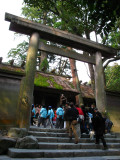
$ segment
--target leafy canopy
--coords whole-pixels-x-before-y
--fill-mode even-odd
[[[108,36],[103,38],[103,43],[107,44],[105,45],[110,45],[114,48],[120,49],[120,19],[119,17],[115,23],[115,25],[112,29],[112,30],[108,35]]]
[[[116,91],[120,92],[120,64],[119,66],[116,62],[113,66],[107,66],[107,68],[105,70],[106,86],[106,88],[112,91]]]
[[[115,24],[116,19],[120,17],[120,1],[118,0],[91,0],[93,1],[87,0],[41,0],[24,0],[24,1],[27,5],[28,6],[37,8],[47,12],[50,12],[55,15],[59,17],[62,21],[59,22],[63,23],[66,30],[79,35],[82,35],[84,32],[89,30],[89,32],[94,31],[98,34],[101,34],[101,36],[106,35],[110,32],[111,28],[114,27],[114,22]]]
[[[19,66],[22,62],[22,61],[26,61],[26,57],[29,44],[27,43],[29,42],[23,41],[22,43],[18,44],[16,48],[12,48],[8,53],[8,58],[14,59]]]

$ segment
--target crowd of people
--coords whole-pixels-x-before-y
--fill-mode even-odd
[[[40,125],[43,125],[45,129],[48,125],[49,126],[52,128],[61,128],[59,129],[65,128],[67,133],[69,133],[69,138],[72,139],[72,134],[74,134],[75,139],[75,143],[76,145],[79,141],[79,136],[77,133],[77,129],[76,127],[78,123],[80,126],[80,133],[82,134],[87,133],[85,134],[95,133],[96,141],[96,142],[94,143],[99,144],[100,138],[102,142],[104,149],[107,149],[106,140],[105,142],[104,135],[106,130],[106,133],[110,133],[111,128],[113,124],[109,119],[102,116],[102,115],[95,106],[96,105],[92,104],[91,107],[87,108],[83,105],[80,105],[80,108],[76,103],[75,106],[72,102],[70,103],[67,102],[65,105],[61,105],[55,110],[52,106],[48,106],[48,109],[44,104],[43,106],[39,105],[35,106],[34,104],[32,105],[31,116],[31,125],[33,125],[37,122],[34,121],[34,117],[38,119],[38,123],[37,126],[40,127]]]

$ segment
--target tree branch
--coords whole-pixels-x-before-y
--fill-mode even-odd
[[[117,56],[112,59],[108,60],[108,61],[104,66],[103,68],[105,69],[109,63],[117,60],[120,60],[120,56]]]

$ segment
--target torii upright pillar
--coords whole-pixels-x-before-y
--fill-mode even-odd
[[[27,54],[27,58],[26,62],[25,73],[26,74],[23,80],[22,81],[20,88],[19,100],[18,105],[18,113],[17,122],[19,127],[21,128],[25,128],[29,129],[30,124],[31,106],[33,98],[34,82],[35,73],[36,69],[36,63],[37,55],[39,40],[39,34],[37,33],[33,33],[30,38],[29,47]]]
[[[95,70],[95,92],[96,102],[96,106],[100,112],[103,112],[101,113],[105,112],[106,104],[106,95],[105,91],[104,78],[103,70],[102,59],[102,54],[100,52],[96,52],[95,57],[96,61]]]

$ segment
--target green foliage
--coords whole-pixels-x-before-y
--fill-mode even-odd
[[[102,112],[103,117],[111,119],[110,118],[110,113],[106,111],[104,112]]]
[[[118,17],[119,19],[120,15],[120,11],[119,13],[120,7],[120,1],[118,0],[92,0],[92,4],[90,0],[83,0],[85,1],[83,2],[88,4],[89,11],[91,12],[91,19],[95,18],[94,19],[95,21],[99,21],[97,23],[98,28],[97,26],[97,32],[99,35],[100,33],[102,37],[105,36],[107,36],[111,30],[115,23]]]
[[[18,47],[16,48],[12,48],[8,53],[8,58],[14,59],[17,64],[21,64],[22,61],[26,61],[26,57],[28,48],[28,42],[24,41],[16,46]]]
[[[61,89],[62,91],[63,87],[55,82],[54,78],[50,76],[46,77],[39,74],[35,77],[34,84],[36,86],[47,87],[51,87],[52,84],[52,88],[53,87],[57,89]]]
[[[45,72],[49,69],[49,65],[47,59],[48,58],[45,58],[40,65],[40,70]]]
[[[44,11],[53,13],[52,14],[52,17],[56,16],[59,17],[59,20],[56,20],[56,23],[52,23],[55,25],[53,26],[63,30],[66,30],[75,34],[81,35],[85,32],[90,32],[94,31],[98,34],[101,34],[101,36],[106,35],[106,37],[113,26],[114,28],[114,24],[116,20],[116,19],[120,17],[120,11],[119,13],[120,7],[120,1],[118,0],[92,0],[92,4],[90,0],[83,0],[79,1],[73,0],[72,1],[70,0],[64,1],[66,0],[45,0],[47,1],[41,0],[24,0],[24,1],[27,5],[28,6],[35,7]]]
[[[62,86],[56,83],[53,77],[49,77],[49,79],[52,83],[54,88],[59,89],[61,89],[62,91],[63,87]]]
[[[113,66],[107,66],[107,68],[105,70],[106,86],[107,89],[112,91],[116,91],[120,92],[120,65],[119,65],[115,63]]]
[[[35,77],[34,84],[35,86],[39,86],[48,87],[49,85],[48,81],[47,83],[48,78],[46,77],[40,76],[42,75],[37,75],[37,77]]]
[[[51,26],[62,30],[66,30],[70,32],[78,35],[82,35],[86,27],[85,22],[86,24],[88,23],[84,21],[85,18],[87,22],[86,16],[84,11],[82,9],[83,6],[82,2],[78,2],[67,0],[68,1],[63,1],[55,0],[57,1],[52,0],[48,1],[50,0],[43,1],[45,0],[40,0],[36,1],[32,0],[24,0],[24,1],[27,5],[28,6],[35,7],[39,9],[37,10],[42,10],[43,12],[47,12],[47,21],[48,19],[47,24]],[[85,13],[87,14],[89,13],[87,12]],[[87,27],[91,27],[89,26],[87,25]],[[93,28],[92,26],[91,29]],[[89,22],[90,24],[90,21]]]
[[[103,38],[103,43],[104,43],[113,47],[114,48],[120,48],[120,18],[118,18],[116,22],[114,28],[113,26],[112,30],[108,35],[108,36]]]
[[[26,19],[39,23],[43,24],[44,22],[47,18],[47,14],[45,14],[45,11],[44,13],[41,9],[40,11],[38,8],[31,7],[26,5],[22,8],[22,15],[24,15]]]

